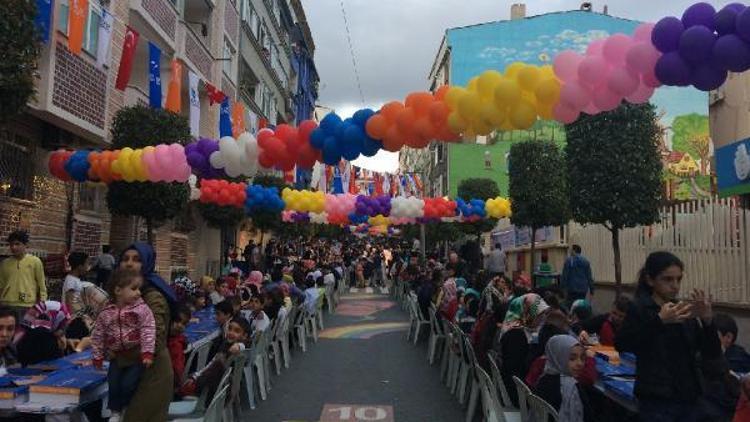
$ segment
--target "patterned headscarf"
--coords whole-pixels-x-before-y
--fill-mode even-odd
[[[572,304],[570,310],[571,314],[575,309],[582,308],[590,312],[592,311],[592,307],[589,301],[585,299],[576,299]]]
[[[557,335],[550,338],[545,349],[546,362],[544,370],[544,374],[556,375],[560,376],[561,395],[562,399],[559,411],[559,421],[566,422],[573,422],[582,421],[584,418],[583,406],[577,388],[575,379],[570,372],[568,364],[572,349],[579,344],[577,339],[569,335]]]
[[[44,328],[53,333],[59,330],[64,330],[71,319],[71,316],[65,304],[57,301],[40,301],[26,311],[21,324],[29,329]]]
[[[263,273],[259,271],[251,271],[247,280],[247,283],[255,285],[259,288],[262,284],[263,278]]]
[[[445,280],[442,287],[443,295],[441,305],[441,309],[447,308],[450,304],[457,296],[457,289],[456,280],[453,278],[449,278]]]
[[[175,279],[172,285],[172,287],[179,301],[183,302],[184,301],[195,296],[197,289],[196,285],[189,277],[183,276]]]
[[[504,333],[515,328],[527,328],[550,308],[543,299],[537,294],[530,293],[515,298],[511,301],[503,323],[501,332]]]

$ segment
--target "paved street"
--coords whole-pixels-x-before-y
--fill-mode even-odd
[[[282,421],[397,421],[402,422],[435,421],[460,421],[465,417],[460,407],[440,381],[438,366],[428,367],[424,342],[415,347],[405,339],[409,316],[388,296],[360,293],[355,293],[343,297],[335,315],[326,315],[325,328],[318,343],[309,347],[307,353],[295,352],[292,359],[292,367],[273,379],[274,384],[268,400],[259,404],[248,416],[254,420],[273,422]]]

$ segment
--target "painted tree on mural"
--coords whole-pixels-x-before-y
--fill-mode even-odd
[[[622,229],[651,224],[659,220],[659,206],[662,199],[662,176],[663,168],[658,149],[659,128],[657,124],[654,106],[648,103],[639,105],[624,104],[613,111],[591,116],[582,116],[578,121],[566,126],[567,144],[565,149],[568,179],[570,183],[570,203],[573,219],[580,224],[601,224],[611,232],[615,271],[616,295],[620,295],[622,282],[619,235]]]
[[[707,165],[710,159],[710,146],[709,123],[708,116],[694,113],[675,117],[672,126],[673,135],[672,140],[672,151],[687,152],[696,160],[700,160],[701,174],[706,176]]]

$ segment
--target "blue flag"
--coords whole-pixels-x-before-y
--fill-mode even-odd
[[[336,194],[343,194],[344,192],[340,170],[338,166],[334,167],[333,188],[333,193]]]
[[[35,25],[40,34],[42,42],[45,44],[49,43],[51,24],[51,13],[53,9],[53,0],[36,0],[38,14],[35,18]]]
[[[219,125],[220,137],[232,136],[232,127],[229,98],[227,96],[222,102],[220,108]]]
[[[156,45],[149,41],[149,77],[150,83],[149,88],[149,95],[150,105],[152,108],[159,109],[162,107],[162,94],[160,70],[160,61],[161,51]]]

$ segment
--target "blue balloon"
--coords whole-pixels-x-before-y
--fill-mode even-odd
[[[375,156],[382,147],[382,142],[374,139],[368,136],[366,136],[363,141],[363,146],[361,152],[362,155],[369,157]]]
[[[74,152],[66,162],[64,166],[65,171],[70,175],[72,179],[78,182],[85,182],[88,177],[88,172],[91,166],[88,160],[89,150],[79,150]]]
[[[368,108],[369,109],[361,109],[354,113],[353,118],[357,125],[364,128],[368,119],[376,113],[374,111]]]
[[[320,127],[313,130],[310,135],[310,143],[312,147],[322,151],[324,143],[327,136],[325,131]]]
[[[335,113],[330,113],[324,117],[320,124],[320,128],[322,128],[328,135],[332,135],[336,133],[337,128],[342,122],[341,118]]]
[[[341,157],[341,152],[338,148],[337,141],[332,135],[326,138],[323,150],[323,160],[325,164],[331,165],[335,165],[340,161]]]

